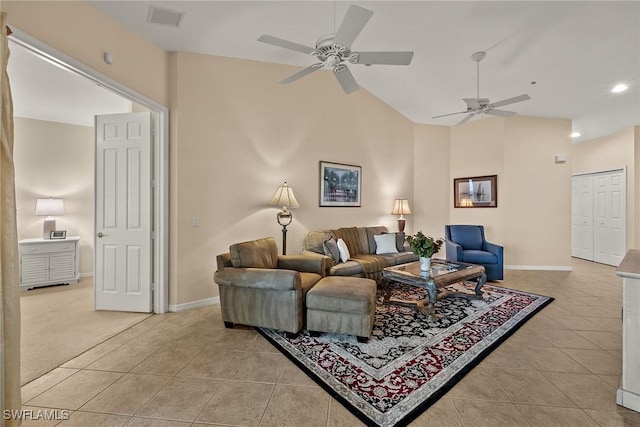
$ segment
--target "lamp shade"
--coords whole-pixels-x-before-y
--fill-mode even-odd
[[[35,215],[41,216],[64,215],[64,203],[63,199],[45,198],[47,199],[37,199],[36,204]]]
[[[410,215],[411,213],[408,200],[406,199],[395,199],[393,209],[391,214],[396,215]]]
[[[270,199],[269,205],[282,207],[283,209],[290,208],[296,208],[301,207],[296,199],[292,188],[288,186],[285,181],[284,184],[278,188],[275,194],[271,200]]]

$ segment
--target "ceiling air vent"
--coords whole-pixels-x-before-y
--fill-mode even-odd
[[[155,6],[150,6],[147,21],[149,23],[159,24],[168,26],[179,27],[185,12],[178,11],[164,8],[160,8]]]

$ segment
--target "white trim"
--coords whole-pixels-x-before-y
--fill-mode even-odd
[[[613,172],[618,172],[620,171],[625,172],[625,178],[626,176],[626,171],[627,167],[625,166],[621,166],[623,167],[609,169],[586,172],[573,173],[571,176],[573,177],[586,175],[601,174]]]
[[[616,402],[617,404],[636,411],[640,411],[640,395],[637,394],[625,389],[619,388],[616,394]]]
[[[80,273],[79,276],[81,278],[93,277],[94,275],[94,273],[92,272],[87,272],[83,273]]]
[[[206,306],[220,304],[220,296],[199,300],[181,304],[175,305],[169,305],[169,312],[177,312]]]
[[[12,34],[9,39],[51,63],[88,79],[94,83],[110,91],[144,106],[148,107],[156,118],[156,129],[157,143],[154,150],[154,180],[156,184],[154,191],[154,223],[156,224],[153,255],[154,293],[154,313],[165,313],[168,309],[169,248],[168,244],[169,232],[169,224],[168,220],[169,204],[169,109],[165,106],[118,82],[39,40],[12,26]]]
[[[510,270],[530,270],[553,271],[572,271],[572,266],[542,266],[520,265],[505,265],[503,269]]]

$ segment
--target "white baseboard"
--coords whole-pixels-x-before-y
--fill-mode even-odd
[[[191,309],[202,307],[210,305],[219,304],[220,302],[220,296],[199,300],[181,304],[173,305],[170,304],[168,308],[170,312],[178,312]]]
[[[79,276],[80,278],[93,277],[94,275],[94,273],[92,272],[87,272],[83,273],[80,273]]]
[[[519,265],[505,265],[503,269],[510,270],[529,270],[552,271],[572,271],[572,266],[541,266]]]

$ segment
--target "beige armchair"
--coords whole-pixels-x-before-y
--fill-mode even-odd
[[[222,316],[226,327],[231,328],[236,324],[271,328],[295,334],[304,328],[304,303],[306,294],[324,275],[327,268],[326,261],[320,257],[309,257],[301,255],[278,255],[277,245],[273,238],[266,238],[232,245],[229,252],[217,256],[217,270],[214,275],[214,280],[219,286]]]

